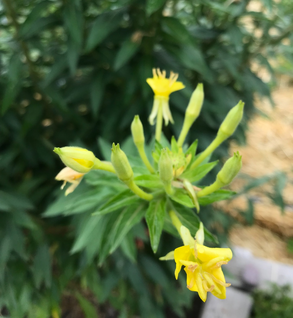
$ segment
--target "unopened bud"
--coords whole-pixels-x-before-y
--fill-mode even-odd
[[[138,115],[136,115],[133,120],[131,125],[131,129],[133,140],[136,146],[138,147],[144,144],[145,140],[143,128],[143,126]]]
[[[239,103],[230,110],[226,116],[219,129],[218,134],[221,137],[225,138],[225,139],[232,135],[238,126],[243,116],[243,114],[244,102],[240,101],[239,102]]]
[[[193,121],[199,116],[202,106],[204,98],[203,84],[201,83],[199,83],[193,93],[191,97],[190,101],[186,110],[186,116],[190,117]]]
[[[217,181],[221,182],[222,186],[225,186],[231,183],[236,176],[240,170],[242,166],[242,156],[240,156],[239,152],[235,152],[233,156],[226,161],[223,167],[217,175]]]
[[[130,181],[133,177],[133,172],[127,157],[125,153],[121,150],[119,144],[115,145],[113,142],[112,148],[111,161],[114,168],[118,177],[121,181],[126,182]]]
[[[159,173],[160,177],[164,184],[165,183],[171,183],[173,179],[173,166],[172,161],[168,153],[167,149],[162,149],[159,161]]]
[[[64,147],[60,148],[54,148],[54,152],[59,155],[60,158],[65,165],[70,168],[80,173],[86,173],[90,171],[98,160],[92,152],[86,149],[77,147]]]
[[[195,237],[197,242],[202,245],[204,244],[204,229],[203,224],[201,221],[200,224],[198,231],[196,233]]]

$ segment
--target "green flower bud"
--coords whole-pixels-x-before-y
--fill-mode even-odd
[[[190,128],[199,115],[201,110],[204,98],[203,84],[199,83],[193,93],[191,97],[190,101],[186,110],[183,126],[178,139],[178,147],[182,147],[183,144],[188,133],[190,129]]]
[[[238,126],[243,116],[243,114],[244,102],[240,101],[239,102],[239,103],[230,110],[226,116],[219,129],[218,134],[221,137],[226,139],[227,138],[232,135]]]
[[[225,163],[223,167],[217,175],[217,181],[221,183],[223,187],[231,183],[236,176],[240,170],[242,166],[242,155],[241,157],[238,151],[234,153],[233,157],[229,158]]]
[[[59,155],[60,158],[65,165],[70,168],[80,173],[86,173],[90,171],[94,166],[97,161],[99,161],[92,152],[86,149],[77,147],[64,147],[60,148],[54,148],[54,152]]]
[[[190,101],[186,110],[186,117],[189,117],[193,122],[199,116],[202,106],[204,98],[203,84],[201,83],[199,83],[193,93],[191,97]]]
[[[162,149],[159,161],[159,174],[161,179],[163,183],[171,183],[173,179],[173,166],[172,161],[168,153],[167,149]]]
[[[133,172],[126,155],[120,148],[119,144],[115,145],[113,142],[112,148],[111,161],[114,168],[119,179],[124,182],[128,182],[133,179]]]
[[[133,120],[131,126],[131,130],[133,139],[136,146],[138,147],[144,144],[145,140],[143,128],[143,126],[138,115],[136,115]]]

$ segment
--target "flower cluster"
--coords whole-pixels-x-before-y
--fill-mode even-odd
[[[244,103],[240,101],[236,106],[231,109],[222,123],[214,140],[202,153],[196,155],[197,140],[188,147],[183,147],[188,132],[200,113],[204,99],[204,90],[201,82],[195,89],[186,110],[184,121],[179,138],[172,137],[169,147],[164,147],[161,143],[162,124],[164,119],[166,125],[170,122],[174,123],[169,104],[169,95],[173,92],[183,89],[184,85],[178,81],[178,74],[170,72],[170,77],[166,79],[166,72],[159,69],[153,69],[153,77],[146,80],[154,92],[154,102],[152,111],[148,120],[153,126],[156,118],[155,146],[152,152],[153,162],[145,151],[145,140],[143,126],[137,114],[131,125],[132,137],[141,160],[145,167],[141,169],[134,170],[128,158],[119,145],[113,143],[112,147],[111,162],[101,161],[89,150],[77,147],[71,147],[55,148],[54,150],[66,166],[56,177],[57,180],[63,180],[62,190],[67,182],[72,184],[66,189],[65,196],[73,192],[86,174],[93,170],[104,170],[117,176],[117,182],[122,182],[127,190],[123,196],[135,193],[137,200],[141,199],[143,209],[149,201],[149,207],[145,215],[146,221],[149,228],[150,238],[153,251],[157,251],[158,243],[163,229],[164,219],[159,220],[155,213],[165,216],[169,215],[170,219],[182,238],[184,245],[167,254],[162,260],[174,260],[176,265],[175,274],[176,280],[183,266],[186,274],[187,289],[198,293],[201,299],[205,301],[209,291],[215,296],[222,299],[226,298],[226,289],[230,284],[226,283],[221,267],[226,264],[233,257],[230,248],[210,248],[204,245],[204,229],[201,222],[194,239],[188,228],[179,221],[180,212],[174,210],[173,201],[189,208],[195,208],[199,211],[202,197],[208,199],[209,195],[230,184],[241,168],[242,162],[240,154],[236,152],[224,165],[211,185],[201,188],[197,187],[194,183],[202,178],[216,163],[206,163],[203,170],[201,166],[217,147],[232,134],[240,123],[243,113]],[[110,201],[106,203],[107,209],[96,212],[101,214],[110,212],[128,203],[115,204]],[[124,202],[133,202],[133,199]]]

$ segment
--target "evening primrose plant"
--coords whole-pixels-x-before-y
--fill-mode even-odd
[[[145,218],[152,249],[155,254],[158,249],[162,230],[181,237],[184,244],[160,259],[163,260],[173,260],[176,265],[175,274],[176,280],[183,266],[186,274],[186,285],[189,290],[197,292],[202,300],[206,300],[208,292],[221,299],[226,298],[226,289],[229,285],[225,280],[221,267],[233,257],[230,248],[211,248],[204,245],[204,240],[217,243],[216,239],[201,223],[197,214],[202,206],[218,201],[230,198],[235,193],[222,188],[230,184],[241,169],[242,161],[238,152],[227,160],[211,185],[203,186],[198,184],[218,162],[209,162],[210,155],[220,144],[233,134],[242,118],[244,103],[240,102],[229,111],[212,143],[202,152],[197,155],[197,139],[188,147],[184,142],[191,127],[200,113],[204,98],[204,89],[202,84],[198,84],[188,104],[182,129],[178,139],[174,135],[169,143],[162,133],[163,121],[167,124],[173,120],[168,101],[171,93],[184,88],[183,84],[177,81],[178,74],[170,73],[170,77],[166,79],[166,72],[158,69],[153,69],[153,78],[148,78],[147,82],[154,92],[154,104],[149,119],[151,125],[156,124],[155,137],[149,144],[145,144],[144,128],[137,114],[130,125],[133,142],[137,150],[137,156],[133,157],[124,152],[120,145],[113,143],[109,162],[100,160],[89,150],[77,147],[54,148],[55,152],[67,167],[61,171],[55,179],[64,181],[72,183],[65,194],[73,192],[83,178],[92,186],[102,185],[102,191],[92,191],[93,210],[92,215],[93,221],[104,222],[104,230],[96,235],[102,236],[103,245],[100,254],[100,263],[121,244],[132,228]]]

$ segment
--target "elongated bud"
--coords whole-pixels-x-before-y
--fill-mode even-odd
[[[143,126],[138,115],[136,115],[133,120],[131,125],[131,129],[133,140],[136,146],[139,147],[144,144],[145,140],[143,128]]]
[[[190,101],[186,110],[186,116],[188,116],[191,120],[195,121],[198,116],[199,116],[202,106],[204,98],[204,94],[203,85],[202,83],[199,83],[193,93],[191,97]]]
[[[233,156],[226,161],[223,167],[217,175],[217,181],[221,182],[223,187],[224,186],[230,184],[236,176],[240,170],[242,166],[242,156],[238,153],[240,152],[235,152]]]
[[[204,98],[204,94],[203,85],[202,83],[199,83],[193,93],[190,99],[190,101],[186,110],[183,126],[178,139],[178,147],[182,147],[183,144],[188,133],[190,129],[190,128],[199,115],[201,110]]]
[[[111,161],[114,168],[119,179],[124,182],[127,182],[133,179],[133,172],[126,155],[120,148],[119,144],[115,145],[113,142],[112,148]]]
[[[65,165],[70,168],[80,173],[86,173],[90,171],[98,160],[92,152],[86,149],[77,147],[64,147],[60,148],[54,148],[54,152],[59,155],[60,158]]]
[[[165,183],[170,183],[173,179],[173,166],[172,161],[167,151],[167,149],[162,149],[161,154],[159,161],[159,173],[160,177],[164,184]]]
[[[239,103],[230,110],[226,116],[219,129],[218,134],[221,137],[226,139],[227,138],[232,135],[238,126],[243,116],[243,114],[244,102],[240,101],[239,102]]]
[[[195,237],[198,243],[202,245],[204,244],[204,229],[203,224],[201,221],[200,224],[198,231],[196,233]]]

